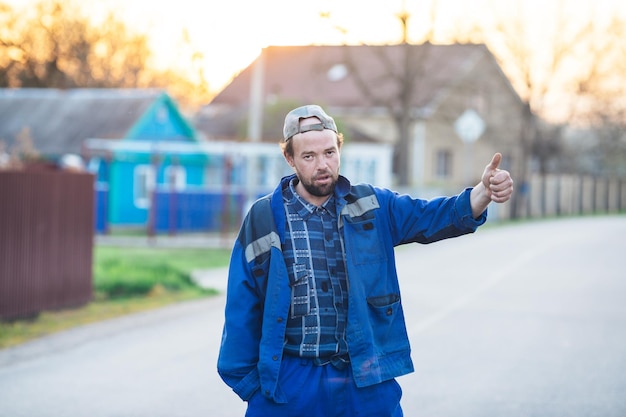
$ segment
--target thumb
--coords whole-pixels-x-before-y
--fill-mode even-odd
[[[499,153],[495,153],[488,167],[489,170],[494,170],[498,169],[502,159],[502,155]]]

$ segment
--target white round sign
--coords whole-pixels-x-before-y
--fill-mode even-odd
[[[455,121],[454,126],[456,132],[464,143],[469,143],[475,142],[484,132],[485,128],[485,123],[475,110],[468,109]]]

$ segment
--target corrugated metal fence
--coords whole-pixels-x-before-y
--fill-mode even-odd
[[[0,171],[0,318],[5,320],[33,316],[44,310],[84,305],[92,297],[92,271],[94,216],[94,176],[87,173],[62,171],[49,168],[31,168],[26,170]]]

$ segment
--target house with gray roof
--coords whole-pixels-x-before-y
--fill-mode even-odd
[[[15,146],[20,134],[29,136],[36,150],[45,158],[55,159],[67,153],[83,154],[83,142],[89,138],[113,139],[118,140],[124,138],[151,107],[166,94],[162,91],[150,89],[74,89],[67,90],[29,88],[23,89],[0,89],[0,138],[8,148]],[[177,133],[179,137],[197,135],[181,115],[176,114],[177,121],[181,126],[187,124],[184,135]]]

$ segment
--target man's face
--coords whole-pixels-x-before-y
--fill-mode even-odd
[[[296,189],[307,201],[320,206],[333,192],[339,175],[340,159],[340,151],[337,144],[337,136],[335,132],[326,129],[321,131],[313,130],[304,133],[300,133],[291,138],[293,149],[293,157],[284,156],[294,169],[303,189]],[[312,117],[300,121],[301,126],[320,122],[317,118]]]

